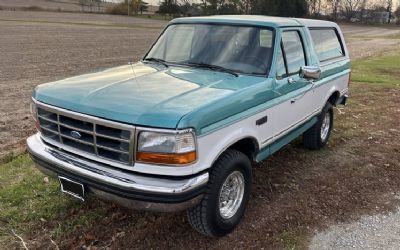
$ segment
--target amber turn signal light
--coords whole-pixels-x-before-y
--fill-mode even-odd
[[[176,154],[155,153],[151,152],[137,152],[136,155],[136,161],[159,164],[187,164],[195,161],[196,159],[196,152],[194,151],[192,152]]]

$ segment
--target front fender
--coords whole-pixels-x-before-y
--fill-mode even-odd
[[[248,137],[257,143],[257,148],[261,147],[260,146],[258,140],[255,138],[259,138],[258,133],[254,126],[254,120],[248,118],[230,125],[218,130],[208,134],[199,137],[197,141],[198,145],[198,157],[199,161],[193,169],[194,173],[199,172],[212,166],[214,163],[225,150],[237,142]]]

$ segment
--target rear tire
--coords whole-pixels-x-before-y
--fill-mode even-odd
[[[229,149],[223,153],[210,170],[210,179],[206,191],[202,200],[199,204],[192,208],[188,209],[187,214],[190,225],[197,231],[208,236],[216,237],[225,235],[232,231],[239,223],[244,213],[250,194],[252,175],[251,163],[247,156],[240,152],[235,150]]]
[[[305,147],[312,150],[316,150],[321,148],[325,146],[329,139],[330,134],[333,127],[333,108],[331,103],[327,103],[318,117],[318,121],[309,129],[303,134],[303,143]]]

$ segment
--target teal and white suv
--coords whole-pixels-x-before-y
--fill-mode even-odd
[[[240,221],[249,199],[252,179],[252,162],[261,161],[302,134],[306,148],[319,149],[327,143],[333,124],[333,106],[346,103],[350,73],[350,60],[340,28],[335,23],[317,20],[254,16],[213,16],[209,17],[181,18],[171,21],[140,62],[40,85],[32,93],[32,109],[38,132],[27,139],[28,150],[40,169],[58,179],[62,191],[83,200],[88,193],[133,209],[173,212],[186,209],[190,224],[198,231],[206,235],[221,236],[231,232]]]

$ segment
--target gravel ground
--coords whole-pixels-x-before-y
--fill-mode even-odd
[[[367,249],[384,249],[388,250],[391,249],[395,250],[400,248],[400,208],[397,211],[388,213],[362,217],[360,220],[350,224],[343,224],[331,226],[329,229],[318,233],[313,237],[310,246],[310,250],[339,249],[358,249],[362,250]]]

